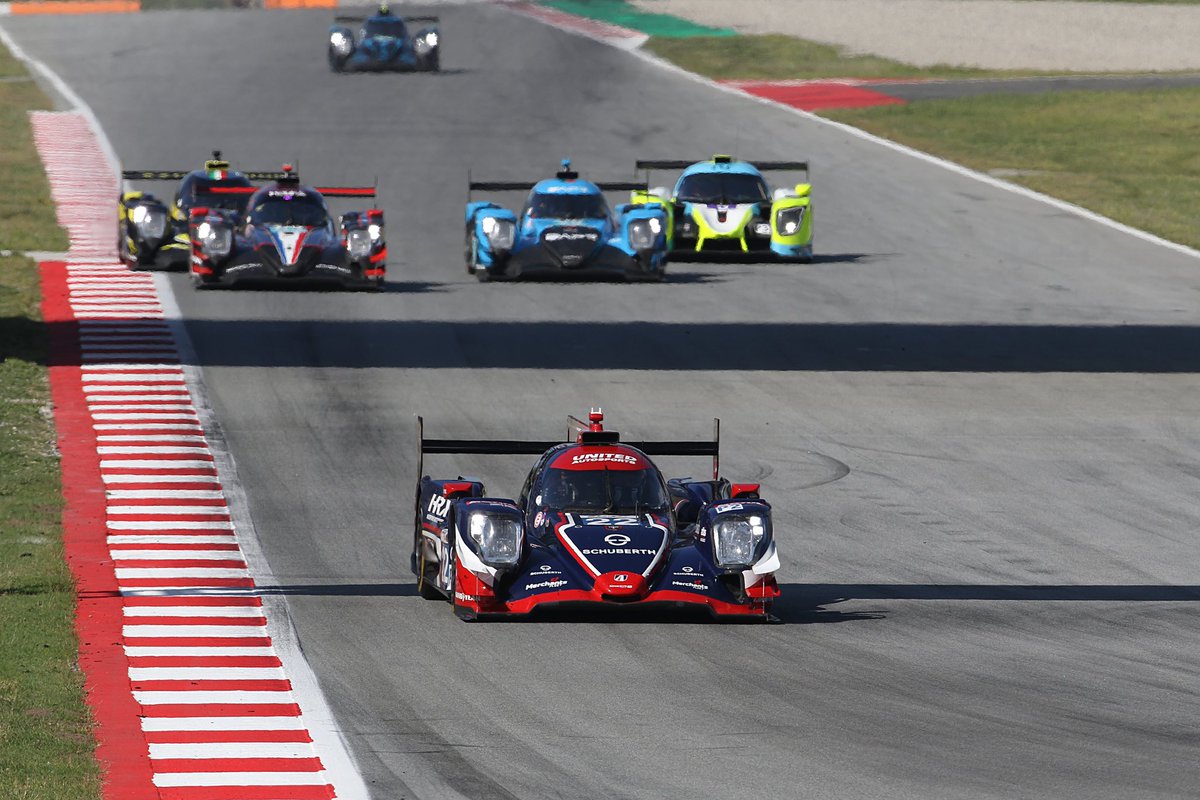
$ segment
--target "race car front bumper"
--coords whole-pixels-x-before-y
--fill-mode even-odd
[[[490,278],[497,280],[536,279],[561,281],[619,279],[634,281],[645,280],[661,280],[666,264],[665,253],[650,252],[633,255],[607,244],[577,263],[566,261],[555,251],[542,245],[533,245],[504,257],[494,258],[492,264],[486,267]]]

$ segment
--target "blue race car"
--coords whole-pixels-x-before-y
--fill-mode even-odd
[[[662,202],[668,209],[670,222],[668,233],[672,253],[680,258],[704,257],[713,253],[772,258],[782,261],[811,262],[813,255],[813,222],[807,162],[740,161],[725,155],[716,155],[711,160],[699,162],[644,160],[636,161],[636,169],[646,170],[648,180],[650,170],[683,170],[669,196],[662,186],[632,197],[634,201]],[[785,171],[804,174],[803,182],[771,191],[763,175],[764,171]]]
[[[329,35],[328,56],[330,67],[334,72],[357,71],[419,71],[436,72],[439,68],[439,34],[436,17],[413,17],[403,18],[392,14],[385,2],[380,5],[377,12],[370,16],[336,16]],[[414,34],[409,27],[414,23],[427,24]],[[358,25],[357,31],[351,26]]]
[[[572,278],[617,277],[632,281],[662,281],[667,263],[667,209],[659,200],[622,204],[610,210],[603,191],[647,191],[644,183],[618,182],[596,183],[579,178],[567,159],[553,178],[535,182],[469,182],[469,191],[528,191],[523,208],[517,214],[490,201],[469,201],[466,207],[466,268],[481,281],[527,277]]]
[[[582,605],[613,607],[647,606],[704,609],[718,618],[768,621],[771,603],[781,594],[775,575],[781,565],[772,530],[770,505],[759,497],[759,484],[733,484],[717,475],[719,440],[626,442],[603,426],[603,413],[593,409],[587,422],[572,420],[580,430],[574,442],[426,439],[419,419],[418,485],[411,564],[421,597],[449,600],[456,614],[466,620],[520,616],[548,607]],[[538,456],[516,500],[489,496],[482,482],[474,478],[434,479],[422,473],[425,454],[534,455]],[[712,456],[712,480],[681,478],[666,480],[650,456]]]

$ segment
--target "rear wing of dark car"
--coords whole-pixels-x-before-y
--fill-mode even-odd
[[[337,15],[333,18],[335,24],[343,23],[348,24],[363,23],[375,15],[369,14],[359,14],[357,15]],[[420,24],[439,24],[440,17],[434,16],[401,16],[400,18],[407,24],[419,23]]]
[[[427,438],[424,433],[423,417],[417,416],[417,478],[419,483],[423,473],[423,463],[425,454],[523,455],[541,455],[551,448],[570,442],[572,430],[562,439],[553,441],[478,439],[453,439]],[[623,441],[615,431],[582,431],[579,435],[584,443],[620,443],[634,447],[651,456],[699,456],[712,458],[713,478],[717,479],[719,471],[720,419],[714,418],[712,440],[679,440]],[[571,419],[571,423],[577,430],[579,421]]]
[[[184,179],[194,170],[123,170],[121,174],[123,179],[128,180],[159,181],[176,181]],[[243,172],[239,170],[240,174],[250,180],[261,181],[283,180],[287,174],[280,171]]]

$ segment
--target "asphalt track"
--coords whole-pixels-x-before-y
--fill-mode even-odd
[[[1067,798],[1194,797],[1200,782],[1197,488],[1200,260],[796,115],[711,89],[622,53],[486,6],[442,8],[445,75],[331,76],[322,58],[328,12],[184,13],[4,21],[24,48],[53,66],[93,107],[127,167],[187,168],[217,146],[247,169],[295,159],[307,180],[344,183],[378,178],[394,255],[386,294],[303,292],[194,293],[176,276],[178,299],[280,591],[375,798]],[[545,437],[590,405],[604,405],[612,424],[637,438],[703,436],[713,415],[723,418],[725,474],[759,482],[775,505],[783,560],[780,626],[721,626],[657,616],[487,625],[461,624],[444,605],[419,599],[407,569],[415,413],[435,436]],[[460,220],[468,166],[477,177],[538,178],[568,154],[592,178],[628,178],[635,157],[701,157],[712,152],[812,160],[819,257],[812,266],[674,264],[666,285],[478,285],[462,270]],[[516,492],[526,463],[499,458],[426,464],[440,475],[482,474],[497,495]]]

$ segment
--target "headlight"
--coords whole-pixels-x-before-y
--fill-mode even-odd
[[[628,235],[631,246],[636,250],[645,250],[653,248],[657,235],[654,230],[650,220],[642,219],[631,221],[628,226]]]
[[[337,55],[345,57],[351,53],[353,45],[352,40],[340,31],[336,31],[331,34],[330,40],[330,44],[332,48]]]
[[[713,536],[716,559],[722,567],[748,567],[753,564],[757,548],[767,534],[767,520],[758,514],[744,517],[722,517],[713,523]]]
[[[498,219],[493,217],[486,217],[482,222],[482,229],[493,251],[510,250],[513,244],[515,229],[514,224],[509,220]]]
[[[372,224],[368,226],[368,232],[372,241],[379,240],[382,236],[383,231],[382,226],[376,224]]]
[[[519,559],[521,550],[521,524],[519,520],[509,517],[497,516],[476,512],[469,516],[469,534],[478,546],[482,560],[490,566],[499,567],[515,565]]]
[[[347,247],[350,257],[354,259],[359,259],[369,255],[372,248],[372,239],[369,230],[365,229],[357,229],[347,232]]]
[[[437,47],[438,41],[438,36],[435,31],[431,31],[425,35],[414,40],[414,48],[419,55],[425,55]]]
[[[211,225],[207,222],[203,222],[196,227],[195,235],[202,249],[208,256],[220,258],[229,254],[232,244],[232,231],[229,227]]]
[[[656,217],[648,219],[650,227],[656,237],[662,230],[663,226],[661,220]]]
[[[167,224],[167,215],[162,209],[143,205],[135,206],[132,212],[132,219],[142,239],[148,242],[157,242],[163,238]]]
[[[788,236],[793,236],[799,232],[802,224],[806,207],[797,207],[784,209],[778,212],[776,216],[776,229],[781,235]]]

